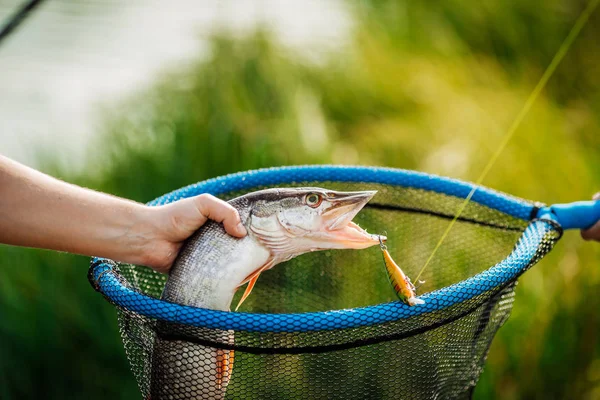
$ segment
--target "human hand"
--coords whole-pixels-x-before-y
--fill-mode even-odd
[[[227,203],[208,194],[185,199],[163,206],[149,207],[139,203],[98,192],[63,182],[0,155],[0,243],[14,245],[55,250],[90,256],[104,257],[127,263],[146,265],[160,272],[168,272],[185,240],[209,219],[223,223],[226,231],[233,236],[242,237],[246,235],[246,230],[241,224],[237,210]]]
[[[225,230],[231,235],[237,237],[244,237],[247,233],[246,229],[242,224],[237,210],[229,204],[209,194],[204,194],[197,196],[180,200],[163,206],[153,207],[148,207],[147,211],[150,219],[148,245],[141,263],[159,272],[165,273],[169,271],[179,252],[185,240],[189,237],[209,219],[223,223]]]
[[[598,221],[595,225],[590,228],[586,230],[582,230],[581,233],[582,238],[586,240],[593,240],[600,241],[600,221]],[[600,200],[600,192],[598,193],[597,193],[593,196],[593,200]]]

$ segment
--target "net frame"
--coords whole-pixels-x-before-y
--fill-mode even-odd
[[[537,250],[543,239],[535,223],[527,227],[512,253],[501,262],[485,271],[465,280],[420,296],[426,303],[418,307],[411,307],[399,302],[394,302],[361,308],[309,313],[265,314],[219,311],[170,303],[144,295],[126,286],[119,278],[115,268],[118,263],[107,259],[92,259],[90,275],[94,287],[116,305],[151,318],[203,328],[243,330],[253,332],[288,332],[341,329],[388,322],[440,310],[477,296],[503,283],[507,283],[517,278],[536,256]],[[148,204],[152,206],[164,205],[184,198],[206,193],[217,196],[223,193],[256,187],[307,181],[337,181],[363,183],[380,183],[433,191],[465,199],[475,185],[464,181],[407,170],[372,167],[321,166],[300,166],[271,168],[232,174],[191,185],[165,195]],[[526,221],[533,221],[543,205],[531,203],[485,187],[479,186],[470,200]],[[552,224],[558,231],[561,226],[551,219],[537,220],[542,224]]]

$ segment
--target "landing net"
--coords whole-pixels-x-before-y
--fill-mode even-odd
[[[383,268],[380,249],[324,251],[303,255],[263,273],[239,312],[223,312],[173,304],[159,300],[167,277],[144,267],[116,263],[105,259],[94,259],[90,269],[90,282],[117,308],[120,331],[129,361],[144,399],[197,399],[201,398],[254,399],[469,399],[478,380],[492,339],[510,315],[518,277],[550,251],[563,232],[559,224],[551,219],[537,219],[538,205],[479,186],[420,279],[425,281],[417,291],[426,304],[410,307],[398,301]],[[474,186],[465,182],[404,170],[358,167],[315,166],[267,169],[230,175],[193,185],[163,196],[150,204],[157,205],[207,192],[227,200],[251,191],[272,187],[316,186],[336,190],[378,190],[377,194],[354,220],[371,233],[387,233],[389,251],[408,276],[415,277]],[[216,379],[214,357],[226,357],[233,350],[235,355],[230,380],[225,388]],[[238,304],[239,292],[231,304]]]

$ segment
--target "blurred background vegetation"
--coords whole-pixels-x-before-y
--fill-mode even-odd
[[[122,101],[102,105],[102,125],[97,129],[82,169],[63,168],[60,153],[39,151],[38,165],[44,171],[74,183],[143,202],[190,183],[235,171],[279,165],[322,163],[378,165],[411,169],[475,181],[586,3],[572,0],[487,0],[478,2],[365,0],[345,3],[353,24],[345,45],[314,58],[301,56],[281,43],[267,26],[243,37],[223,32],[211,36],[208,53],[194,62],[167,69],[151,85]],[[0,399],[48,398],[57,399],[101,398],[128,399],[139,395],[122,350],[113,308],[91,289],[86,279],[87,257],[2,246],[0,250]],[[512,317],[499,332],[491,348],[486,367],[475,394],[476,399],[561,398],[600,399],[600,299],[597,295],[600,282],[600,245],[581,241],[577,232],[567,232],[551,254],[521,278]],[[600,13],[595,13],[483,184],[510,194],[551,204],[589,198],[600,185]]]

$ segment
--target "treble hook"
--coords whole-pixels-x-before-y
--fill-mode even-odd
[[[382,235],[378,235],[378,237],[380,245],[381,250],[387,250],[387,246],[383,243]],[[386,237],[387,240],[387,232],[385,231],[383,231],[384,234],[383,237]]]

